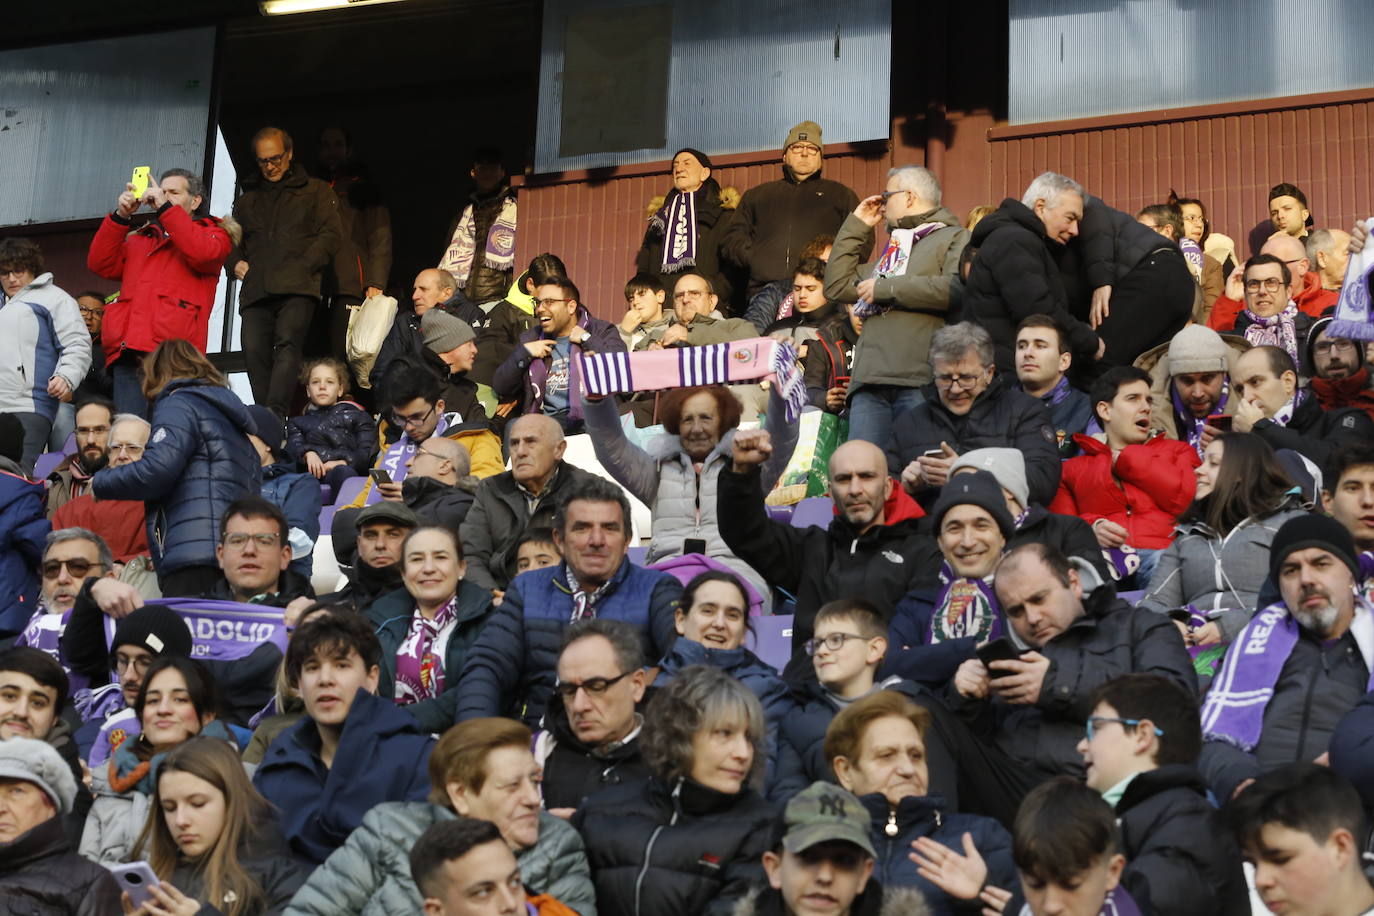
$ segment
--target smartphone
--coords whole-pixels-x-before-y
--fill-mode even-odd
[[[133,186],[133,193],[136,199],[141,201],[150,184],[151,174],[151,169],[147,165],[133,168],[132,176],[130,182]]]
[[[834,387],[838,387],[847,388],[850,383],[851,376],[845,375],[843,376],[835,376],[835,383]]]
[[[945,457],[945,452],[943,448],[936,448],[934,449],[929,449],[922,453],[924,457]]]
[[[160,882],[148,864],[142,860],[130,863],[113,866],[108,869],[121,888],[127,892],[134,907],[138,908],[153,899],[149,888],[159,886]]]
[[[1223,432],[1231,432],[1233,428],[1233,416],[1221,414],[1210,415],[1206,419],[1206,424],[1211,426]]]
[[[377,484],[388,484],[393,481],[388,471],[382,468],[374,468],[369,471],[369,475],[373,482]]]
[[[1014,660],[1019,658],[1024,651],[1017,648],[1010,638],[1005,636],[989,642],[975,650],[977,656],[989,670],[989,676],[994,679],[1006,676],[1012,673],[1004,670],[995,670],[990,667],[990,662],[1002,660]]]
[[[706,543],[705,539],[693,538],[688,538],[684,540],[683,554],[693,554],[706,555]]]

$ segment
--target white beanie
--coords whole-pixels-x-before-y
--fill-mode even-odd
[[[995,448],[989,447],[970,451],[958,457],[950,469],[950,477],[961,468],[971,468],[988,471],[994,476],[1001,487],[1010,492],[1024,510],[1029,507],[1029,492],[1024,457],[1019,450],[1011,448]]]

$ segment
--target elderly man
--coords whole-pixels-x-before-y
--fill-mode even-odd
[[[840,226],[825,273],[825,299],[842,304],[858,302],[856,313],[864,319],[867,334],[858,338],[849,388],[850,438],[865,439],[886,449],[894,419],[923,400],[920,389],[932,381],[928,361],[931,337],[945,322],[952,282],[969,235],[955,215],[941,205],[942,188],[932,171],[916,166],[890,169],[884,192],[865,198]],[[861,255],[873,248],[875,226],[884,221],[890,239],[878,260],[864,264]]]
[[[42,577],[40,605],[16,640],[16,644],[40,649],[60,659],[59,643],[69,615],[86,580],[116,576],[118,571],[108,546],[98,534],[83,528],[65,528],[50,532],[47,536],[41,567]]]
[[[630,508],[622,489],[609,481],[594,477],[569,492],[559,504],[553,523],[555,542],[565,558],[558,565],[525,572],[512,581],[497,611],[489,618],[468,655],[462,674],[458,721],[484,716],[512,715],[532,725],[539,722],[556,687],[558,651],[565,631],[577,621],[594,618],[625,621],[640,634],[647,657],[662,658],[676,636],[674,610],[682,592],[679,582],[665,573],[636,566],[626,557],[630,533]]]
[[[470,475],[470,458],[465,448],[456,441],[440,437],[432,437],[417,446],[408,463],[408,473],[401,487],[400,500],[415,513],[421,524],[442,526],[458,532],[472,505],[478,481]]]
[[[1262,256],[1270,256],[1280,262],[1288,273],[1287,294],[1283,302],[1291,301],[1300,312],[1312,317],[1317,317],[1337,303],[1337,292],[1323,288],[1320,277],[1313,271],[1304,244],[1298,239],[1283,233],[1276,233],[1264,242],[1255,258],[1233,271],[1227,282],[1225,294],[1217,299],[1207,322],[1208,326],[1219,331],[1233,330],[1243,310],[1250,307],[1250,289],[1248,285],[1248,265]]]
[[[77,451],[63,459],[48,476],[46,481],[47,491],[46,507],[49,519],[67,502],[87,492],[91,477],[109,463],[109,440],[115,409],[113,402],[106,398],[97,396],[82,402],[76,407],[74,436]]]
[[[51,515],[54,529],[77,527],[93,530],[108,544],[117,562],[122,563],[149,553],[144,502],[137,500],[98,500],[89,492],[73,498]],[[109,428],[108,467],[119,467],[141,459],[151,433],[151,425],[136,414],[118,414]]]
[[[887,451],[888,466],[893,474],[900,474],[902,485],[925,505],[932,505],[947,480],[952,462],[963,452],[986,447],[1015,447],[1025,455],[1031,501],[1047,505],[1059,484],[1060,466],[1058,442],[1050,412],[1038,398],[1012,388],[994,365],[994,345],[988,331],[970,321],[941,328],[932,338],[931,355],[937,398],[924,402],[896,419],[893,429],[893,445]]]
[[[1005,199],[998,210],[978,223],[969,242],[979,251],[965,285],[962,316],[987,328],[995,344],[997,369],[1009,375],[1013,372],[1016,329],[1021,320],[1032,314],[1048,315],[1064,328],[1074,359],[1087,363],[1099,357],[1106,348],[1092,328],[1069,313],[1069,299],[1058,264],[1066,245],[1077,236],[1085,205],[1085,191],[1075,180],[1049,171],[1032,180],[1021,200]]]
[[[1374,391],[1371,387],[1370,371],[1365,359],[1364,341],[1331,337],[1328,332],[1334,317],[1326,316],[1317,319],[1308,333],[1306,344],[1306,365],[1312,373],[1311,390],[1323,410],[1329,411],[1345,408],[1361,409],[1374,420]]]
[[[1343,230],[1323,228],[1311,232],[1307,238],[1305,246],[1310,269],[1318,275],[1323,290],[1339,293],[1343,285],[1348,260],[1350,235]]]
[[[360,511],[356,517],[356,534],[339,562],[348,579],[347,586],[336,592],[319,596],[318,603],[324,605],[344,605],[362,614],[381,595],[403,587],[401,547],[407,535],[421,524],[416,513],[401,502],[383,500]]]
[[[512,469],[485,479],[478,485],[472,505],[460,529],[469,580],[496,593],[503,592],[515,572],[515,548],[520,535],[529,528],[550,526],[556,505],[569,494],[575,492],[595,478],[590,474],[563,461],[566,445],[561,427],[551,418],[537,414],[518,417],[508,428],[507,445]]]
[[[939,564],[938,551],[929,537],[917,531],[922,510],[889,475],[882,451],[870,442],[852,439],[835,450],[829,462],[830,491],[837,515],[827,528],[799,528],[768,518],[760,485],[761,467],[773,454],[772,438],[766,430],[737,431],[732,443],[732,465],[721,470],[718,486],[718,513],[721,536],[738,558],[763,573],[770,585],[795,594],[797,603],[792,636],[792,655],[783,674],[790,680],[805,680],[815,675],[805,648],[813,636],[815,615],[828,601],[862,595],[888,620],[898,599],[918,584],[931,581]]]
[[[1374,670],[1374,619],[1367,601],[1355,591],[1360,578],[1359,561],[1349,532],[1336,520],[1314,514],[1288,520],[1275,535],[1269,557],[1270,575],[1278,584],[1282,600],[1260,610],[1233,643],[1244,650],[1227,653],[1201,711],[1205,744],[1198,768],[1219,798],[1230,799],[1249,779],[1286,764],[1317,760],[1325,755],[1340,720],[1371,688],[1371,674]]]
[[[673,322],[664,332],[660,341],[663,347],[678,346],[697,346],[729,342],[758,336],[758,329],[745,318],[719,318],[716,309],[719,301],[712,284],[705,276],[694,271],[688,271],[679,275],[674,283],[672,299]]]
[[[485,319],[484,313],[459,293],[457,281],[447,270],[428,268],[419,272],[415,278],[410,309],[399,309],[368,377],[373,388],[382,388],[399,367],[423,362],[426,349],[422,324],[423,317],[432,311],[439,310],[465,321],[474,329],[481,327]]]
[[[748,272],[748,298],[770,283],[792,279],[799,253],[817,236],[834,234],[847,215],[854,210],[859,200],[853,190],[838,182],[822,178],[823,154],[821,126],[811,121],[802,121],[789,131],[782,148],[782,178],[752,188],[744,194],[721,242],[721,255]]]
[[[674,155],[671,164],[672,186],[664,197],[664,203],[650,220],[635,260],[637,272],[653,277],[660,283],[671,284],[673,276],[686,269],[695,270],[710,278],[714,287],[724,284],[718,261],[719,234],[730,215],[723,209],[719,184],[712,176],[712,162],[705,153],[692,148],[683,148]]]
[[[1274,346],[1256,346],[1233,361],[1232,386],[1239,400],[1234,413],[1233,429],[1238,432],[1255,432],[1276,450],[1286,448],[1298,452],[1322,468],[1338,447],[1370,442],[1374,437],[1374,422],[1361,410],[1347,408],[1325,411],[1309,390],[1299,388],[1297,365],[1285,350]]]

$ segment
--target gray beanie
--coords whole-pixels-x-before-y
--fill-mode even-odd
[[[1024,510],[1029,507],[1029,491],[1024,457],[1019,450],[1011,448],[989,448],[976,449],[959,456],[950,469],[951,477],[962,468],[969,468],[988,471],[994,476],[1000,486],[1010,492]]]
[[[1172,376],[1183,373],[1229,372],[1229,348],[1216,331],[1203,325],[1190,324],[1178,332],[1171,340],[1167,354],[1168,375]]]
[[[468,323],[436,307],[428,310],[421,319],[424,343],[428,349],[441,354],[453,350],[474,339],[477,335]]]
[[[14,737],[0,742],[0,777],[30,782],[42,790],[52,801],[58,813],[64,815],[72,811],[77,789],[75,779],[70,768],[55,749],[44,741],[27,738]]]

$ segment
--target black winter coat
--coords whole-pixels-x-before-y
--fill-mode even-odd
[[[315,451],[323,463],[341,459],[361,474],[366,473],[378,448],[377,424],[356,402],[342,400],[333,405],[321,408],[311,404],[302,416],[291,418],[286,425],[285,451],[303,471],[306,467],[305,452]]]
[[[1099,198],[1089,195],[1085,199],[1085,207],[1077,236],[1069,245],[1076,250],[1086,292],[1090,295],[1093,289],[1117,283],[1154,252],[1162,248],[1177,247],[1152,229],[1139,222],[1130,214],[1107,205]]]
[[[1041,219],[1019,201],[1007,197],[996,211],[980,221],[973,231],[970,244],[978,250],[961,299],[962,318],[985,326],[994,341],[998,371],[1013,375],[1016,327],[1023,318],[1039,313],[1050,315],[1069,331],[1069,342],[1077,361],[1094,359],[1100,341],[1091,327],[1070,315],[1069,302],[1058,262],[1064,246],[1048,237]]]
[[[240,259],[249,262],[249,269],[242,281],[240,302],[251,305],[268,296],[299,295],[320,298],[324,274],[332,269],[333,259],[343,243],[343,227],[334,190],[320,180],[311,178],[301,166],[293,164],[279,182],[270,182],[255,173],[244,179],[245,192],[233,204],[233,216],[242,228],[242,241],[231,250],[225,266],[231,272]]]
[[[1111,573],[1102,550],[1090,526],[1081,517],[1052,513],[1040,505],[1032,505],[1027,512],[1026,517],[1006,544],[1006,551],[1028,543],[1042,543],[1052,545],[1066,556],[1078,558],[1090,564],[1106,582],[1111,579]]]
[[[1367,810],[1374,811],[1374,693],[1366,693],[1359,703],[1342,718],[1331,738],[1329,748],[1331,768],[1351,782],[1360,793]]]
[[[1217,809],[1206,799],[1206,787],[1192,766],[1173,764],[1136,775],[1115,807],[1127,864],[1120,881],[1137,901],[1148,900],[1152,911],[1163,916],[1249,916],[1249,898],[1240,855],[1230,832],[1220,822]]]
[[[107,870],[77,854],[64,835],[62,817],[52,817],[8,843],[0,843],[0,916],[42,916],[46,914],[71,914],[75,916],[121,916],[120,887]]]
[[[500,215],[507,198],[515,198],[517,192],[508,185],[503,186],[483,196],[475,190],[469,194],[468,203],[473,209],[474,224],[473,241],[475,248],[469,277],[461,292],[474,303],[484,303],[502,297],[511,281],[512,270],[497,270],[488,266],[485,260],[485,250],[490,229]],[[443,243],[445,250],[449,246],[466,210],[466,206],[452,218]]]
[[[486,321],[478,336],[478,353],[470,374],[474,380],[490,386],[496,370],[504,361],[517,344],[521,335],[537,323],[531,306],[526,309],[512,303],[511,297],[519,296],[527,305],[529,297],[520,295],[529,276],[527,271],[519,276],[508,293],[508,298],[497,303],[487,312]]]
[[[473,502],[472,484],[461,481],[457,484],[450,485],[434,478],[419,478],[408,475],[402,484],[402,498],[405,505],[415,511],[422,524],[444,526],[457,534]]]
[[[996,374],[965,415],[954,415],[934,394],[916,407],[899,416],[892,424],[892,443],[887,452],[889,470],[896,477],[912,461],[945,442],[960,455],[984,447],[1010,447],[1021,451],[1025,461],[1031,504],[1049,505],[1058,489],[1062,467],[1051,413],[1039,399],[1010,388],[1001,374]],[[921,492],[919,499],[924,507],[933,504],[939,490]]]
[[[386,380],[398,363],[404,365],[427,364],[426,356],[431,354],[424,342],[420,316],[415,313],[413,303],[400,306],[369,374],[369,383],[373,389],[381,389],[385,387]],[[436,307],[467,323],[476,330],[480,328],[486,317],[481,309],[469,301],[460,293],[455,293],[453,297]],[[446,367],[440,374],[447,373]],[[388,397],[382,392],[384,400]]]
[[[639,782],[610,788],[589,798],[572,819],[586,843],[600,916],[694,916],[730,913],[735,903],[754,886],[766,883],[761,854],[771,847],[771,832],[776,809],[750,788],[730,796],[685,779],[672,789],[655,778]]]
[[[721,189],[714,178],[708,177],[700,189],[696,201],[696,217],[697,243],[695,265],[689,268],[708,278],[723,303],[729,300],[729,285],[720,272],[718,252],[720,231],[730,222],[730,215],[723,210],[720,197]],[[665,241],[665,227],[658,221],[651,221],[636,255],[636,267],[639,272],[649,274],[662,280],[670,291],[676,275],[662,273],[663,252]],[[665,194],[665,204],[680,192],[674,187]]]
[[[330,177],[322,167],[320,174],[335,193],[342,228],[341,241],[326,288],[328,294],[354,296],[361,299],[368,285],[386,290],[392,264],[392,235],[389,211],[383,202],[378,188],[370,178],[366,167],[357,163],[345,163],[336,176]]]
[[[816,407],[836,414],[840,411],[830,409],[826,403],[826,394],[829,388],[837,387],[837,377],[852,377],[855,352],[859,337],[849,320],[849,316],[845,313],[834,316],[819,328],[818,339],[809,345],[803,364],[803,372],[810,403]]]
[[[1344,408],[1328,411],[1322,409],[1316,397],[1310,395],[1297,407],[1287,427],[1281,426],[1270,419],[1259,420],[1252,429],[1275,450],[1286,448],[1295,451],[1314,462],[1319,467],[1325,468],[1336,450],[1346,445],[1374,442],[1374,422],[1363,410],[1356,408]]]
[[[571,728],[561,697],[556,694],[550,700],[544,718],[546,730],[536,738],[535,750],[543,771],[542,793],[546,809],[565,808],[578,808],[591,796],[604,789],[648,779],[651,774],[643,758],[638,736],[604,752],[597,752],[578,738]]]
[[[256,916],[278,916],[285,912],[292,899],[309,875],[311,869],[293,858],[281,834],[271,821],[257,825],[257,835],[252,843],[241,843],[238,860],[243,869],[262,888],[265,900],[263,908],[254,912]],[[227,901],[210,901],[205,899],[204,874],[188,862],[181,859],[174,870],[169,882],[186,896],[201,901],[202,905],[196,916],[220,916],[227,908]]]

